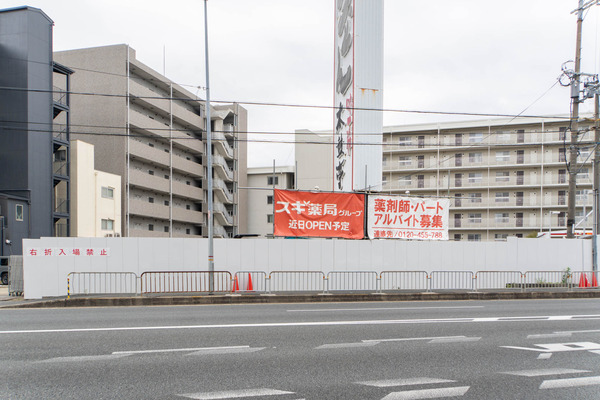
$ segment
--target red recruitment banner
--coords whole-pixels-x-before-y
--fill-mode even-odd
[[[345,193],[318,193],[312,192],[279,190],[275,189],[274,194],[275,209],[274,214],[274,236],[313,237],[329,237],[355,239],[362,239],[364,235],[364,220],[365,198],[363,194]]]

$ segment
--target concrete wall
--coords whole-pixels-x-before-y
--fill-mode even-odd
[[[591,241],[559,239],[550,240],[510,238],[507,242],[429,242],[385,240],[361,241],[317,239],[306,240],[266,239],[216,239],[214,243],[215,270],[235,272],[253,270],[269,272],[276,270],[321,271],[325,272],[334,271],[370,270],[379,272],[388,270],[423,271],[445,270],[454,271],[499,271],[559,271],[569,267],[572,271],[591,270]],[[207,239],[117,238],[43,238],[38,240],[24,239],[24,292],[27,299],[67,295],[67,275],[71,272],[133,272],[139,275],[146,271],[164,271],[207,270]],[[95,249],[95,256],[70,256],[72,249]],[[45,249],[52,249],[53,256],[43,256]],[[61,248],[69,255],[65,256],[56,255]],[[105,249],[107,256],[97,255]],[[38,255],[31,255],[33,249]]]

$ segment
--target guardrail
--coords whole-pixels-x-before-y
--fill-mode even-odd
[[[231,272],[225,271],[216,271],[212,272],[204,271],[150,271],[141,274],[141,294],[187,293],[218,292],[232,292],[232,280]],[[211,286],[211,273],[212,275],[212,289]]]
[[[75,295],[125,294],[134,295],[138,294],[138,278],[136,274],[131,272],[72,272],[67,275],[68,283],[68,296]]]
[[[320,271],[274,271],[269,274],[269,292],[279,292],[283,291],[300,292],[325,292],[325,274]]]
[[[150,271],[142,273],[139,278],[134,272],[73,272],[68,275],[68,295],[133,294],[222,293],[231,293],[312,292],[316,293],[339,292],[385,292],[408,291],[422,292],[429,291],[515,291],[599,289],[600,273],[586,272],[572,272],[568,269],[562,271],[528,271],[523,273],[519,271],[433,271],[429,274],[425,271],[384,271],[380,273],[373,271],[331,271],[327,275],[321,271],[273,271],[268,273],[261,271],[238,271],[233,275],[227,271],[213,271],[213,285],[211,291],[210,271]]]

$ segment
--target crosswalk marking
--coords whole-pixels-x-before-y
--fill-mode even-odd
[[[572,378],[564,379],[546,380],[540,385],[539,389],[553,389],[560,388],[575,387],[595,385],[600,385],[600,376],[594,376],[592,377],[588,377]]]
[[[209,392],[190,394],[182,394],[177,396],[184,397],[196,400],[207,400],[230,399],[248,397],[271,396],[279,395],[294,394],[293,392],[264,388],[257,389],[253,389],[235,390],[215,392]]]
[[[527,370],[515,371],[503,372],[503,374],[507,374],[512,375],[530,377],[543,376],[556,375],[571,374],[592,372],[587,370],[565,369],[561,369],[557,368],[555,369],[541,369]]]
[[[536,358],[539,359],[547,359],[551,358],[552,354],[553,353],[542,353]]]
[[[600,344],[591,342],[574,342],[572,343],[560,343],[540,344],[536,344],[537,348],[533,348],[513,346],[499,346],[506,348],[524,350],[539,352],[547,352],[551,353],[556,352],[586,351],[596,350],[600,350]]]
[[[387,395],[381,400],[408,400],[427,399],[431,399],[462,396],[469,390],[470,386],[465,386],[461,387],[441,388],[436,389],[414,390],[410,391],[394,392]]]
[[[374,381],[357,382],[355,383],[368,386],[379,387],[381,388],[386,387],[410,386],[417,385],[434,384],[445,383],[453,383],[456,381],[442,379],[423,377],[417,378],[412,378],[384,380]]]
[[[439,340],[466,339],[466,336],[441,336],[439,337],[425,337],[405,338],[401,338],[379,339],[374,339],[362,340],[362,342],[375,342],[379,343],[384,342],[392,342],[415,341],[428,341]]]

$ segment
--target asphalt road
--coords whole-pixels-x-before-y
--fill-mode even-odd
[[[600,299],[582,300],[559,300],[302,304],[50,309],[0,309],[0,399],[262,399],[283,400],[308,399],[417,399],[428,398],[492,399],[600,399]]]

